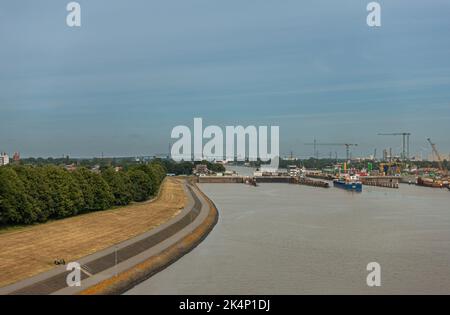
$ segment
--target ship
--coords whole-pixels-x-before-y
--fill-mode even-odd
[[[425,177],[418,177],[417,181],[417,185],[422,186],[436,188],[441,188],[446,186],[446,183],[443,181],[442,180]],[[448,186],[448,183],[447,184]]]
[[[357,192],[362,192],[362,184],[359,180],[357,176],[348,176],[342,177],[342,176],[338,179],[334,179],[333,182],[333,186],[335,187]]]
[[[247,178],[246,178],[244,182],[245,184],[250,185],[256,187],[258,186],[256,179],[253,177],[249,177]]]

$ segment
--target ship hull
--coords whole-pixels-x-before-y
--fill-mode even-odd
[[[440,188],[444,187],[443,183],[440,181],[427,178],[425,178],[419,177],[417,180],[417,185],[422,186],[436,188]]]
[[[333,181],[333,186],[339,188],[351,191],[360,192],[362,192],[362,183],[354,183],[356,182],[350,183],[347,182],[336,180]]]

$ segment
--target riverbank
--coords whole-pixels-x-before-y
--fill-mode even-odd
[[[157,246],[161,248],[156,254],[152,255],[153,248],[147,251],[149,258],[135,265],[130,262],[130,268],[123,271],[114,276],[96,284],[91,286],[87,289],[80,292],[81,295],[95,295],[118,294],[123,293],[149,278],[169,266],[189,252],[204,240],[218,222],[218,212],[216,207],[212,201],[194,184],[188,188],[193,194],[194,200],[194,204],[190,212],[185,214],[185,217],[191,217],[190,223],[172,237],[178,240],[164,248],[166,241],[170,241],[169,237]],[[164,228],[163,232],[173,230],[176,222],[170,225],[168,221],[168,226]],[[195,211],[196,217],[192,217]],[[146,255],[145,251],[142,255]]]
[[[80,258],[94,253],[153,229],[168,221],[179,214],[186,205],[187,197],[183,187],[183,179],[166,178],[163,183],[158,197],[150,202],[145,202],[115,209],[96,212],[33,226],[6,231],[0,235],[0,270],[0,287],[4,286],[55,268],[54,259],[63,259],[67,262],[76,260]]]

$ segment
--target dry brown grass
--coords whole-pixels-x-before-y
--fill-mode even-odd
[[[185,205],[188,198],[184,192],[181,179],[171,178],[166,178],[161,188],[160,194],[157,199],[153,201],[105,211],[91,213],[35,226],[18,229],[0,234],[0,286],[6,285],[50,269],[54,267],[53,261],[57,258],[63,258],[66,262],[75,260],[145,232],[167,221],[178,214]]]

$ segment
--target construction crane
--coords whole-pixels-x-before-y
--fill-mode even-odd
[[[402,132],[400,133],[378,133],[378,135],[397,136],[401,135],[402,137],[402,160],[410,159],[409,158],[409,138],[411,134],[411,133],[406,132]]]
[[[345,146],[346,148],[346,159],[349,160],[350,152],[350,147],[354,146],[358,146],[358,144],[348,143],[318,143],[315,139],[313,143],[305,143],[305,145],[313,145],[315,153],[316,153],[316,146]]]
[[[431,146],[434,154],[435,154],[438,160],[438,162],[439,168],[444,176],[447,176],[448,174],[448,170],[446,169],[444,169],[441,157],[436,147],[436,144],[432,142],[430,138],[427,138],[427,139]]]

